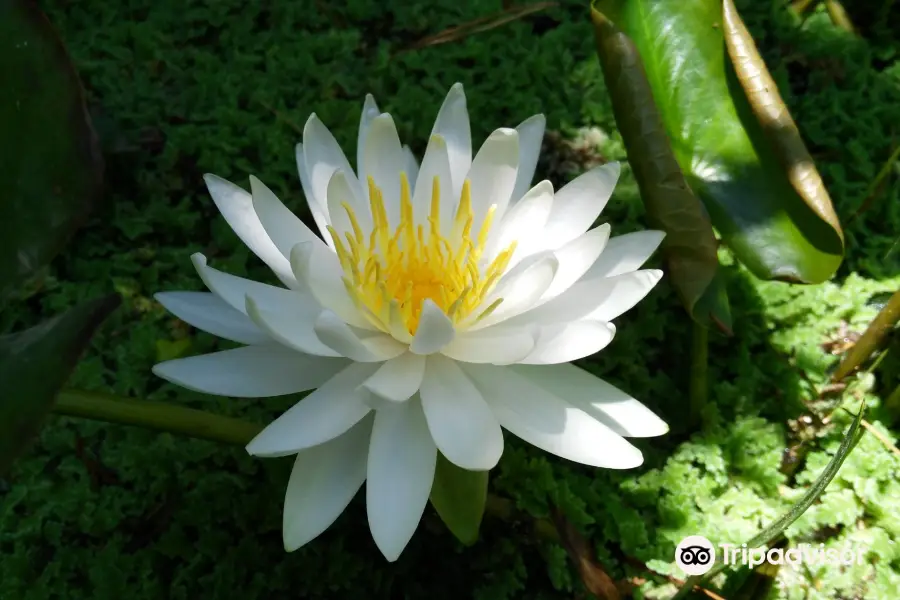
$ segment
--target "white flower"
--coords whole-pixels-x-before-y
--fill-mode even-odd
[[[169,291],[156,296],[175,315],[195,327],[247,346],[155,365],[156,375],[192,390],[231,397],[267,397],[316,390],[264,429],[246,448],[253,456],[297,456],[285,498],[283,533],[286,550],[294,550],[318,536],[339,516],[365,481],[370,530],[386,558],[396,560],[415,531],[430,495],[438,450],[464,470],[488,470],[496,465],[504,448],[501,427],[547,452],[590,466],[624,469],[641,465],[642,454],[623,438],[665,434],[668,426],[635,399],[568,362],[598,352],[612,340],[616,329],[610,322],[643,298],[662,276],[658,270],[638,270],[663,239],[660,231],[643,231],[609,239],[609,224],[589,229],[608,200],[620,170],[614,163],[587,172],[555,193],[547,180],[530,187],[546,122],[537,114],[514,129],[496,129],[472,159],[469,121],[462,85],[452,87],[437,117],[421,166],[400,142],[391,115],[380,113],[371,95],[365,101],[359,131],[357,177],[331,133],[314,114],[308,120],[296,154],[303,190],[322,238],[315,235],[257,179],[251,176],[251,194],[217,176],[205,176],[210,194],[234,231],[277,275],[286,288],[241,279],[209,267],[203,254],[193,255],[194,266],[211,293]]]

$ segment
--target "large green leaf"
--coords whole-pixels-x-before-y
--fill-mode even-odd
[[[477,540],[487,498],[488,471],[473,471],[465,470],[455,465],[439,453],[430,498],[431,502],[439,516],[454,536],[466,545],[474,544]]]
[[[96,329],[119,303],[118,296],[113,295],[81,304],[62,314],[24,331],[0,337],[0,432],[0,473],[5,472],[14,460],[27,446],[31,438],[38,432],[60,389],[64,384]]]
[[[44,15],[32,0],[0,0],[0,159],[0,180],[6,185],[0,208],[0,300],[20,282],[53,258],[86,216],[101,188],[103,163],[85,106],[81,85],[64,47]]]
[[[687,184],[674,155],[644,70],[640,56],[632,41],[601,13],[593,11],[598,54],[606,83],[611,95],[614,114],[628,153],[628,160],[634,172],[651,225],[666,232],[663,249],[671,281],[686,309],[696,321],[705,325],[711,320],[725,331],[730,331],[731,320],[728,300],[718,272],[717,242],[708,215]]]
[[[842,261],[843,237],[830,200],[774,84],[729,0],[724,15],[722,0],[597,0],[594,7],[635,43],[673,151],[689,185],[704,203],[714,226],[739,259],[758,277],[808,283],[820,282],[830,277]]]

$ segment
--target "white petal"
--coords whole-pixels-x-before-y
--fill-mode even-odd
[[[444,235],[448,235],[451,230],[455,213],[459,200],[458,194],[454,195],[447,144],[445,139],[438,135],[433,135],[429,141],[423,160],[416,183],[413,203],[417,224],[425,224],[430,213],[434,187],[434,178],[438,180],[440,232]]]
[[[303,145],[305,166],[309,177],[311,191],[326,218],[330,223],[330,217],[327,206],[327,187],[334,171],[341,169],[350,174],[354,173],[350,164],[333,135],[314,113],[308,119],[303,132]],[[358,182],[354,176],[349,183],[355,187],[358,197],[363,195]]]
[[[389,223],[395,228],[399,222],[400,214],[400,173],[404,170],[405,161],[396,127],[391,115],[384,113],[373,119],[369,127],[363,154],[363,169],[367,178],[371,177],[376,185],[382,193],[383,200]]]
[[[465,96],[462,84],[457,83],[452,86],[441,107],[432,130],[431,136],[438,135],[446,140],[448,152],[453,194],[452,201],[457,201],[460,195],[463,182],[466,177],[472,163],[472,144],[470,126]],[[448,197],[447,202],[452,200]]]
[[[554,200],[552,184],[546,180],[539,183],[505,213],[496,230],[491,232],[485,253],[486,259],[491,260],[500,252],[508,248],[515,241],[516,249],[509,264],[510,268],[542,246],[542,231],[550,214]]]
[[[426,419],[434,441],[441,453],[451,462],[464,469],[473,470],[488,470],[497,465],[503,450],[503,437],[500,424],[478,390],[461,369],[451,360],[438,354],[428,357],[420,394]]]
[[[276,344],[265,344],[245,347],[159,363],[152,368],[153,373],[166,380],[191,390],[214,395],[254,398],[279,396],[305,391],[319,386],[348,364],[345,359],[316,357],[299,353]]]
[[[408,146],[404,145],[402,148],[404,159],[404,169],[407,174],[409,182],[410,182],[411,190],[414,194],[415,189],[415,185],[418,177],[419,167],[416,157]]]
[[[213,293],[183,291],[185,292],[162,292],[154,295],[155,299],[176,317],[194,327],[222,338],[245,344],[256,344],[270,342],[271,338],[252,323],[246,316],[229,305]]]
[[[607,203],[614,188],[620,172],[620,165],[616,163],[608,163],[583,174],[565,186],[556,193],[553,210],[548,220],[544,234],[547,248],[556,249],[581,235],[591,227]]]
[[[519,160],[519,145],[517,132],[512,129],[502,128],[493,132],[478,151],[467,176],[471,183],[472,210],[474,219],[471,232],[472,238],[476,239],[490,207],[496,205],[494,220],[501,219],[510,201],[516,179]]]
[[[437,352],[454,339],[455,329],[453,323],[445,313],[430,299],[426,299],[423,303],[418,326],[409,348],[412,353],[425,355]]]
[[[246,450],[250,455],[267,457],[286,456],[331,440],[347,431],[369,413],[370,409],[364,400],[368,392],[358,386],[377,369],[376,365],[352,363],[348,367],[346,361],[342,361],[345,367],[310,394],[292,407],[271,423],[247,445]],[[334,361],[338,359],[318,359]]]
[[[570,405],[555,395],[532,383],[509,367],[462,364],[463,370],[470,375],[504,428],[529,443],[541,449],[567,459],[590,466],[619,469],[639,467],[643,460],[640,451],[602,423],[580,409]]]
[[[489,315],[471,324],[469,329],[478,330],[504,321],[526,311],[530,315],[530,310],[551,285],[558,266],[558,260],[552,255],[535,256],[533,260],[525,259],[503,276],[492,293],[484,303],[485,307],[490,305],[497,298],[503,298],[502,304]],[[481,313],[476,311],[475,316]]]
[[[549,324],[569,322],[586,318],[608,322],[633,307],[652,289],[662,276],[662,272],[658,270],[640,270],[609,278],[583,279],[555,298],[537,307],[510,320],[509,325],[516,325],[524,323]]]
[[[277,303],[273,302],[266,306],[253,298],[252,294],[248,294],[245,301],[247,314],[254,324],[276,341],[297,351],[318,356],[337,357],[342,356],[323,344],[314,332],[314,323],[322,309],[316,305],[304,305],[291,302],[289,298],[280,298]]]
[[[347,291],[343,278],[343,270],[335,253],[319,244],[301,243],[294,247],[291,253],[291,265],[298,280],[304,283],[318,302],[338,315],[347,323],[365,329],[376,329],[360,313]]]
[[[207,266],[207,260],[201,253],[194,253],[191,259],[201,279],[208,289],[237,311],[246,315],[245,298],[249,293],[263,306],[280,303],[285,294],[298,303],[314,303],[315,301],[310,295],[294,290],[288,290],[231,275]]]
[[[442,349],[441,353],[455,360],[476,363],[505,364],[517,363],[531,353],[535,346],[536,332],[530,327],[508,328],[500,325],[475,331],[465,331],[458,333],[454,340]]]
[[[287,259],[294,245],[301,242],[312,242],[325,245],[303,222],[280,201],[270,189],[257,178],[251,175],[250,179],[253,205],[261,223],[274,244]]]
[[[357,170],[360,180],[364,182],[366,179],[366,174],[363,170],[365,141],[370,126],[373,119],[381,113],[374,98],[371,94],[367,94],[365,98],[364,105],[361,114],[358,136],[357,147],[357,160],[356,162]]]
[[[254,209],[251,195],[241,188],[222,178],[207,173],[204,177],[208,190],[219,210],[230,226],[249,249],[268,265],[283,283],[289,287],[295,287],[297,283],[287,258],[280,252],[267,233]]]
[[[594,354],[607,346],[612,340],[615,334],[615,328],[612,324],[595,320],[582,320],[573,322],[548,325],[541,327],[533,352],[519,362],[523,364],[555,364],[573,361]]]
[[[554,251],[559,263],[559,268],[550,287],[541,300],[547,300],[557,296],[567,290],[586,273],[602,254],[609,240],[610,224],[603,224],[589,231]]]
[[[513,203],[517,202],[530,189],[540,154],[546,122],[544,115],[538,114],[523,121],[516,129],[518,133],[520,158],[516,181],[511,198]]]
[[[355,232],[345,206],[349,206],[365,236],[372,228],[372,223],[370,205],[361,197],[357,197],[350,183],[350,176],[344,170],[337,170],[333,175],[328,185],[327,196],[328,208],[332,226],[342,239],[343,246],[347,248],[347,242],[343,234]]]
[[[306,166],[304,150],[302,143],[297,143],[295,149],[295,157],[299,176],[304,195],[310,212],[319,230],[321,236],[329,247],[334,247],[330,234],[327,229],[329,222],[325,210],[316,198],[312,190],[311,178]]]
[[[345,433],[332,440],[298,453],[288,483],[285,498],[283,516],[283,538],[286,551],[291,552],[310,542],[326,530],[343,512],[361,487],[366,477],[368,447],[372,426],[372,418],[365,418]]]
[[[620,435],[627,437],[652,437],[665,434],[669,431],[668,425],[641,403],[624,392],[580,368],[569,364],[543,366],[513,366],[513,370],[543,388],[573,404],[604,423]]]
[[[405,351],[405,347],[388,336],[384,334],[377,333],[368,338],[361,338],[348,324],[332,311],[325,309],[314,322],[314,332],[321,342],[339,354],[357,362],[381,362],[398,356]]]
[[[584,276],[585,279],[592,279],[598,277],[612,277],[639,269],[649,258],[661,243],[665,236],[665,232],[653,230],[644,230],[611,238],[597,261],[593,263]]]
[[[433,483],[437,451],[427,426],[420,402],[415,400],[377,411],[369,449],[367,473],[366,494],[368,521],[376,545],[389,561],[397,560],[413,535],[424,512]]]
[[[372,393],[380,397],[393,402],[402,402],[407,400],[419,390],[424,374],[426,360],[424,356],[406,352],[398,357],[388,360],[367,380],[362,385]]]

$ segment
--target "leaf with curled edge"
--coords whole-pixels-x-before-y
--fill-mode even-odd
[[[780,142],[781,150],[771,140],[788,140],[797,132],[766,131],[759,120],[738,77],[725,42],[722,0],[694,0],[688,3],[671,0],[594,0],[595,9],[605,15],[633,44],[642,60],[646,77],[674,155],[689,186],[704,205],[714,228],[738,260],[758,278],[815,284],[831,277],[843,259],[843,240],[827,210],[810,170],[812,164],[796,154],[796,141]],[[795,187],[812,191],[800,195]],[[791,172],[785,168],[786,159],[790,158]],[[819,198],[811,206],[806,198]]]
[[[80,81],[63,44],[37,3],[30,0],[0,0],[0,160],[0,178],[7,185],[0,207],[0,300],[53,258],[64,246],[76,229],[82,224],[102,190],[103,160],[85,103]]]
[[[749,32],[743,22],[732,0],[723,0],[724,40],[736,74],[753,112],[787,173],[789,181],[798,194],[815,213],[832,228],[843,243],[843,232],[829,195],[801,136],[797,126],[779,93],[777,85],[771,76]]]
[[[60,389],[65,383],[95,331],[120,302],[118,295],[111,295],[83,303],[24,331],[0,336],[0,474],[6,471],[38,432]]]
[[[711,321],[726,333],[731,331],[731,318],[728,301],[721,279],[717,254],[717,243],[709,217],[687,183],[676,159],[645,73],[642,60],[632,41],[598,10],[592,9],[598,55],[612,102],[614,115],[628,154],[628,160],[634,172],[651,226],[664,230],[666,234],[662,247],[671,281],[689,314],[699,323],[707,324]]]

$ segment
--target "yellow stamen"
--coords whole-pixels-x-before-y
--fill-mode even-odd
[[[372,179],[367,179],[373,228],[367,237],[362,230],[352,207],[348,202],[341,202],[353,229],[342,238],[333,228],[329,228],[344,274],[344,281],[351,298],[374,326],[386,331],[399,320],[409,334],[416,334],[423,302],[429,298],[442,309],[454,323],[483,318],[495,310],[502,300],[498,298],[485,308],[481,308],[509,263],[515,248],[514,243],[500,253],[483,269],[478,265],[485,250],[496,207],[490,207],[482,222],[476,240],[471,239],[474,220],[470,181],[464,181],[459,205],[448,236],[442,235],[440,213],[440,180],[434,176],[428,216],[421,214],[417,224],[409,182],[405,173],[400,174],[399,224],[391,230],[382,192]]]

